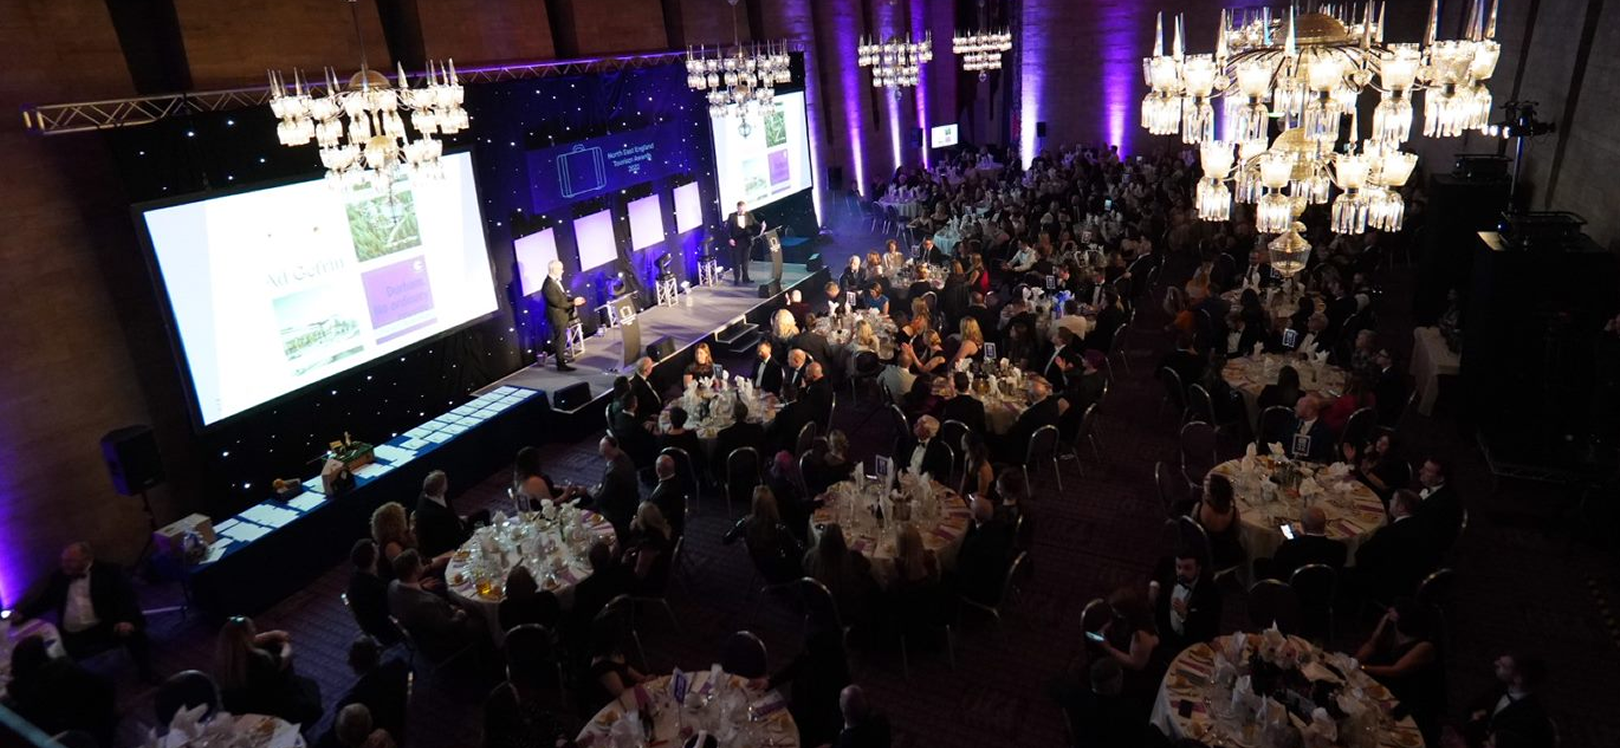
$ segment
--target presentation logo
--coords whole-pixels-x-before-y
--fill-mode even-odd
[[[606,186],[606,174],[603,161],[603,153],[601,147],[576,145],[569,152],[559,155],[555,161],[559,182],[559,191],[563,197],[570,198],[583,194],[600,190]]]

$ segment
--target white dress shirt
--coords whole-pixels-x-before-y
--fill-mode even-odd
[[[1523,698],[1527,695],[1524,691],[1510,687],[1497,702],[1492,711],[1492,716],[1494,717],[1513,703]]]
[[[98,626],[100,622],[95,612],[90,592],[90,569],[84,575],[70,582],[68,586],[62,623],[65,630],[71,633],[82,632]]]
[[[930,441],[919,441],[915,446],[910,457],[909,470],[914,474],[920,475],[923,471],[924,458]]]
[[[1172,592],[1170,611],[1169,617],[1171,626],[1177,635],[1184,635],[1186,616],[1176,610],[1175,601],[1180,600],[1185,606],[1193,591],[1193,585],[1183,583],[1178,580]]]

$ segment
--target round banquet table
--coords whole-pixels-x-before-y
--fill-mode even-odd
[[[1021,385],[1012,385],[1003,377],[998,377],[998,385],[995,391],[990,390],[988,378],[975,374],[970,394],[984,405],[986,428],[991,434],[1004,435],[1009,433],[1019,417],[1029,406],[1028,393]],[[934,377],[933,394],[942,399],[952,396],[952,377],[948,375]],[[955,452],[960,452],[960,445],[950,445]],[[1009,393],[1008,387],[1014,388]]]
[[[7,626],[5,646],[0,646],[0,699],[6,695],[6,687],[10,681],[10,672],[12,653],[16,644],[31,636],[38,636],[42,638],[46,646],[47,653],[52,659],[67,656],[58,630],[50,621],[36,618],[29,620],[18,626]]]
[[[669,411],[678,405],[688,413],[687,428],[695,432],[706,454],[712,455],[719,432],[735,423],[733,403],[738,391],[731,385],[720,391],[699,387],[690,395],[684,394],[669,401],[659,415],[658,432],[664,434],[671,426]],[[768,426],[776,417],[781,408],[780,399],[775,395],[761,391],[753,391],[750,396],[742,396],[748,409],[750,422]]]
[[[1298,311],[1300,293],[1274,288],[1256,291],[1260,297],[1262,306],[1269,314],[1273,321],[1286,321]],[[1243,288],[1238,288],[1223,292],[1220,297],[1234,308],[1240,307]],[[1313,308],[1318,312],[1326,312],[1326,299],[1322,294],[1315,292],[1304,293],[1313,301]]]
[[[1276,383],[1282,365],[1293,366],[1299,375],[1302,394],[1315,394],[1327,401],[1335,399],[1343,393],[1346,381],[1346,372],[1338,367],[1301,358],[1296,354],[1262,354],[1228,359],[1223,367],[1222,376],[1227,385],[1239,392],[1244,400],[1251,428],[1258,427],[1259,413],[1258,398],[1265,386]],[[1193,383],[1182,383],[1189,386]]]
[[[1301,488],[1282,488],[1269,480],[1280,464],[1275,458],[1262,455],[1228,461],[1216,466],[1213,471],[1231,480],[1239,513],[1240,539],[1250,559],[1272,557],[1284,540],[1280,527],[1291,523],[1296,534],[1301,533],[1300,520],[1305,503]],[[1356,550],[1383,522],[1386,514],[1381,500],[1371,489],[1356,479],[1342,463],[1328,466],[1312,463],[1293,461],[1302,473],[1311,473],[1301,483],[1303,492],[1311,494],[1310,503],[1323,509],[1327,518],[1326,537],[1345,543],[1348,548],[1346,565],[1353,565]]]
[[[244,736],[247,742],[240,744],[252,748],[304,748],[306,744],[298,726],[276,717],[267,715],[245,714],[228,716],[233,722],[229,731],[232,736]],[[180,733],[171,732],[161,737],[160,748],[186,748],[193,743]]]
[[[1210,745],[1222,745],[1240,748],[1261,748],[1262,741],[1253,714],[1222,720],[1217,715],[1214,680],[1216,650],[1211,643],[1198,643],[1181,652],[1172,660],[1156,697],[1149,722],[1173,741],[1189,737]],[[1338,653],[1325,653],[1299,637],[1289,636],[1286,641],[1298,651],[1307,654],[1314,662],[1304,667],[1312,674],[1342,683],[1346,680],[1324,666],[1330,666],[1341,674],[1348,673],[1349,698],[1377,715],[1370,734],[1346,730],[1336,745],[1348,745],[1354,748],[1421,748],[1425,742],[1410,715],[1395,721],[1389,714],[1397,702],[1387,688],[1357,668],[1350,667],[1350,658]],[[1260,634],[1245,633],[1243,662],[1260,644]],[[1182,716],[1184,702],[1191,703],[1190,716]],[[1221,637],[1212,644],[1223,647],[1229,637]],[[1297,729],[1301,724],[1296,717],[1293,723]]]
[[[845,481],[834,485],[820,497],[823,504],[811,515],[809,533],[812,544],[817,542],[826,524],[839,523],[850,548],[861,553],[871,561],[874,575],[880,585],[886,587],[893,578],[896,553],[897,523],[880,524],[871,509],[878,503],[876,482],[867,482],[865,492],[858,491],[854,481]],[[933,552],[941,569],[954,567],[954,560],[971,521],[971,511],[957,493],[935,480],[933,484],[933,505],[924,507],[920,498],[913,499],[910,522],[916,525],[926,550]],[[916,496],[915,490],[906,490],[909,495]]]
[[[658,676],[623,692],[618,699],[602,708],[582,729],[575,741],[580,748],[617,748],[620,744],[631,747],[682,748],[684,741],[704,728],[719,733],[720,745],[748,746],[752,748],[799,748],[798,728],[789,711],[786,699],[777,691],[758,692],[747,687],[747,680],[739,676],[722,673],[723,689],[742,696],[729,703],[727,697],[716,695],[716,683],[708,670],[684,674],[689,684],[684,690],[685,701],[677,701],[678,682],[673,675]],[[629,714],[636,714],[641,725],[647,724],[644,714],[650,716],[651,729],[646,741],[637,740],[620,743],[613,733],[614,726]],[[639,737],[642,731],[631,724],[630,732]]]
[[[892,318],[872,310],[861,310],[854,315],[840,315],[836,317],[821,317],[816,320],[813,330],[825,336],[847,371],[854,371],[855,345],[855,330],[859,321],[864,320],[870,323],[878,345],[875,351],[880,361],[892,361],[896,353],[894,338],[898,332],[898,326]]]
[[[454,601],[483,618],[497,644],[505,639],[498,612],[506,577],[512,568],[521,564],[529,569],[542,589],[553,593],[563,608],[571,608],[573,587],[592,573],[588,560],[588,549],[597,539],[615,542],[615,530],[603,516],[588,510],[578,510],[577,520],[547,520],[538,512],[530,512],[479,530],[452,555],[445,572],[448,591]],[[499,552],[489,553],[487,547],[500,548]]]
[[[922,210],[921,203],[915,200],[890,200],[886,198],[878,202],[881,207],[888,208],[893,208],[899,216],[909,219],[913,219],[919,216]]]

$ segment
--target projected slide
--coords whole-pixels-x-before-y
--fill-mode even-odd
[[[699,186],[695,181],[676,188],[674,194],[677,228],[677,232],[683,233],[701,226],[706,222],[701,201]]]
[[[579,255],[580,270],[590,270],[619,259],[610,211],[603,210],[574,220],[575,240]]]
[[[640,250],[659,243],[664,240],[663,215],[663,204],[660,194],[654,194],[632,201],[628,206],[628,214],[631,231],[632,245],[633,250]]]
[[[203,424],[211,424],[494,311],[497,303],[468,154],[445,155],[443,180],[401,180],[390,197],[366,189],[344,196],[317,180],[145,211],[143,216],[170,305]]]
[[[958,126],[954,123],[932,127],[930,135],[930,143],[932,148],[943,148],[953,146],[958,143]]]
[[[722,217],[731,212],[740,199],[754,209],[811,187],[812,183],[804,93],[796,92],[778,95],[773,105],[757,119],[746,137],[740,133],[737,120],[724,117],[711,118],[720,201],[718,212]]]
[[[515,255],[518,263],[521,289],[521,294],[530,295],[539,292],[547,275],[550,262],[559,259],[555,239],[555,230],[550,228],[545,230],[514,240]]]

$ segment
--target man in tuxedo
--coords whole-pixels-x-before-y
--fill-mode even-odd
[[[1165,579],[1158,580],[1157,594],[1154,601],[1159,632],[1171,656],[1194,644],[1210,641],[1219,633],[1222,603],[1222,597],[1209,570],[1204,569],[1197,554],[1189,550],[1177,552],[1172,575]]]
[[[1018,417],[1009,432],[1007,440],[995,440],[1001,447],[1005,461],[1022,464],[1027,455],[1027,449],[1030,441],[1036,431],[1045,426],[1058,424],[1060,417],[1060,410],[1057,398],[1052,396],[1050,385],[1042,379],[1033,379],[1030,385],[1032,404]]]
[[[956,568],[948,581],[957,593],[986,605],[994,604],[999,597],[1013,546],[1013,528],[995,517],[995,507],[988,497],[977,495],[972,498],[973,524],[969,527],[958,550]]]
[[[756,220],[747,209],[744,201],[739,201],[734,212],[727,217],[726,221],[728,241],[734,272],[734,284],[751,282],[749,275],[749,267],[752,243],[765,229],[764,224]]]
[[[417,646],[431,657],[437,659],[448,655],[475,641],[478,624],[471,620],[466,610],[458,608],[443,598],[424,588],[423,583],[424,564],[420,555],[415,549],[407,549],[394,558],[393,565],[396,579],[390,583],[388,594],[389,611],[411,635]]]
[[[627,532],[640,500],[636,469],[630,458],[621,447],[619,440],[611,435],[604,435],[599,443],[599,455],[605,460],[602,481],[590,489],[576,485],[569,486],[562,497],[564,501],[575,498],[583,499],[581,504],[598,512],[611,523],[621,538]]]
[[[911,434],[902,439],[896,454],[897,466],[903,471],[908,470],[915,474],[927,473],[936,478],[942,478],[949,475],[952,465],[951,449],[937,438],[940,425],[938,420],[931,416],[925,415],[917,419]]]
[[[1075,346],[1079,342],[1070,330],[1058,326],[1054,339],[1054,346],[1042,369],[1042,375],[1051,383],[1054,390],[1060,391],[1066,389],[1067,385],[1065,373],[1061,360],[1065,351]]]
[[[1468,720],[1462,731],[1469,748],[1481,748],[1489,738],[1510,734],[1519,740],[1512,745],[1543,746],[1549,748],[1555,744],[1555,729],[1538,691],[1546,677],[1546,666],[1541,660],[1521,654],[1503,654],[1493,662],[1497,684],[1470,705]]]
[[[945,421],[960,421],[971,431],[982,435],[986,432],[984,404],[970,394],[971,378],[966,372],[952,372],[952,395],[943,402],[941,414]],[[955,449],[960,449],[962,445],[948,445]]]
[[[1195,349],[1195,334],[1184,331],[1178,335],[1176,349],[1164,355],[1159,362],[1159,369],[1169,368],[1179,376],[1181,387],[1185,389],[1201,381],[1206,362],[1204,357]]]
[[[97,561],[89,542],[79,541],[65,546],[59,558],[59,569],[53,573],[41,592],[17,605],[17,625],[50,611],[55,613],[64,649],[73,659],[81,659],[115,646],[123,646],[131,656],[143,681],[156,684],[157,679],[152,667],[144,614],[139,606],[133,586],[120,567],[109,562]]]
[[[611,545],[606,540],[596,540],[586,553],[593,573],[575,586],[574,606],[570,613],[570,623],[573,634],[580,646],[585,646],[584,638],[589,634],[591,623],[597,615],[613,598],[631,591],[636,581],[630,568],[615,559]]]
[[[1464,514],[1462,504],[1455,490],[1448,484],[1449,466],[1440,458],[1430,456],[1418,471],[1418,481],[1422,487],[1419,492],[1420,502],[1414,515],[1437,554],[1444,554],[1455,541],[1461,529]]]
[[[1331,462],[1334,445],[1334,438],[1327,426],[1319,417],[1322,402],[1314,395],[1307,395],[1300,398],[1295,405],[1295,421],[1286,446],[1290,455],[1297,459],[1303,459],[1315,462]]]
[[[1320,312],[1310,314],[1303,329],[1294,326],[1283,332],[1280,339],[1280,347],[1285,351],[1297,352],[1309,356],[1314,356],[1323,351],[1331,351],[1333,340],[1327,331],[1329,322],[1326,315]]]
[[[1395,359],[1389,349],[1381,348],[1375,355],[1374,360],[1377,370],[1376,381],[1374,387],[1375,405],[1380,425],[1393,428],[1399,420],[1407,399],[1407,392],[1405,374],[1395,368]]]
[[[656,420],[663,406],[663,401],[658,389],[651,381],[654,368],[653,359],[644,356],[636,361],[633,374],[629,379],[630,392],[636,399],[638,416],[645,421]]]
[[[972,318],[978,323],[981,332],[986,338],[988,342],[993,342],[1000,338],[996,338],[1000,321],[998,316],[987,307],[985,295],[981,292],[975,291],[971,294],[970,301],[965,315]]]
[[[639,401],[631,391],[620,396],[609,413],[608,427],[610,432],[619,440],[620,447],[638,469],[650,466],[657,452],[656,421],[645,419],[641,414]]]
[[[917,265],[916,270],[916,280],[907,288],[907,300],[922,299],[926,294],[935,290],[929,279],[930,269],[928,265]],[[931,239],[924,239],[925,246],[931,246]]]
[[[781,362],[773,358],[773,346],[770,341],[766,340],[759,343],[756,349],[756,357],[751,379],[756,389],[776,395],[781,395],[784,378],[784,371]]]
[[[803,349],[795,348],[788,352],[786,369],[783,376],[782,394],[789,399],[796,399],[804,386],[810,357]]]
[[[668,455],[661,455],[656,459],[654,467],[657,478],[657,483],[648,500],[658,507],[677,537],[684,533],[684,527],[688,498],[683,481],[678,478],[674,458]]]
[[[1103,290],[1101,296],[1102,305],[1096,316],[1096,324],[1091,334],[1086,337],[1087,347],[1107,354],[1117,331],[1120,326],[1126,323],[1128,315],[1120,303],[1118,294],[1111,286]]]
[[[388,584],[378,573],[379,552],[376,543],[367,537],[355,542],[351,550],[351,563],[353,567],[346,592],[348,606],[363,632],[389,644],[397,643],[398,633],[387,619],[389,613],[387,596]]]
[[[733,406],[733,424],[722,429],[717,433],[712,468],[714,476],[725,476],[726,460],[734,450],[746,447],[751,447],[761,451],[761,460],[767,459],[763,448],[766,443],[766,434],[763,426],[749,421],[749,412],[747,406],[739,400]]]
[[[425,477],[415,509],[413,519],[420,551],[431,558],[455,550],[470,537],[471,531],[466,520],[455,513],[448,505],[446,496],[448,485],[447,475],[443,471],[434,470]]]
[[[398,746],[404,744],[407,709],[409,665],[398,657],[382,660],[382,644],[371,636],[362,633],[351,643],[348,653],[348,664],[357,679],[347,693],[338,700],[336,712],[351,704],[360,704],[368,708],[374,727],[386,731]]]
[[[1413,594],[1417,585],[1433,568],[1436,555],[1423,533],[1421,525],[1413,516],[1420,501],[1417,493],[1407,489],[1394,491],[1389,506],[1389,523],[1374,532],[1357,550],[1355,570],[1363,588],[1379,600],[1387,602]]]
[[[558,371],[566,372],[575,370],[566,361],[567,344],[566,339],[568,328],[572,319],[576,315],[575,309],[584,303],[583,297],[569,297],[562,283],[563,265],[559,260],[553,260],[548,265],[548,274],[542,286],[542,295],[545,303],[546,317]]]
[[[1305,508],[1301,517],[1302,534],[1292,539],[1285,540],[1270,560],[1267,576],[1286,582],[1299,567],[1311,564],[1323,564],[1337,571],[1342,568],[1347,557],[1347,546],[1342,542],[1330,539],[1326,535],[1326,514],[1320,506],[1313,505]]]
[[[847,310],[847,301],[838,282],[828,281],[823,288],[823,293],[814,304],[809,305],[809,313],[818,316],[834,316],[842,310]],[[808,318],[803,327],[808,330],[809,322]]]
[[[833,393],[831,383],[824,372],[823,365],[818,361],[810,361],[805,368],[805,385],[801,390],[799,398],[809,408],[808,415],[809,420],[816,422],[822,432],[826,432],[832,404]]]
[[[945,252],[935,245],[933,238],[930,236],[923,239],[917,251],[917,257],[919,261],[926,264],[945,265],[949,259]]]

